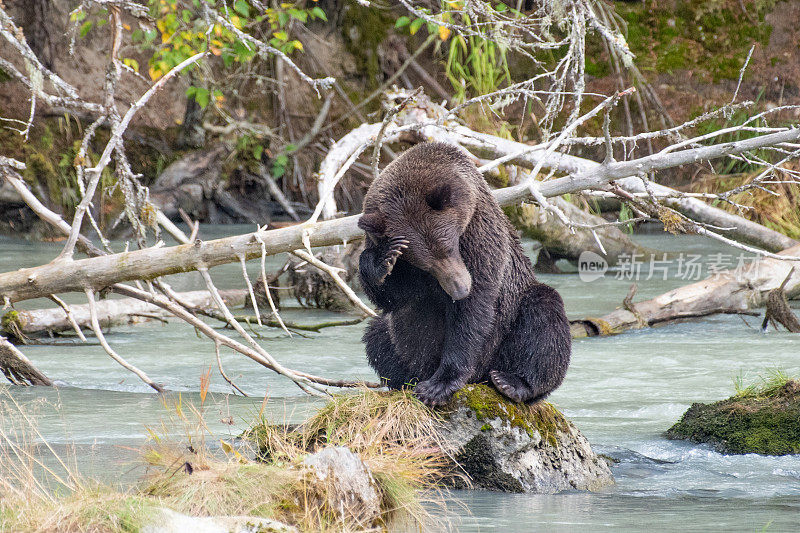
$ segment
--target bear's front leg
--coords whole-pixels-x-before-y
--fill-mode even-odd
[[[359,259],[359,274],[362,285],[368,297],[375,305],[384,310],[391,310],[393,299],[391,292],[391,287],[387,287],[387,279],[391,274],[398,259],[402,254],[403,250],[408,246],[408,242],[403,236],[390,239],[378,239],[368,236],[367,243]]]
[[[493,291],[477,291],[473,290],[472,294],[463,300],[453,302],[447,306],[445,336],[440,365],[432,377],[416,385],[415,392],[419,399],[429,406],[439,406],[448,402],[453,393],[468,383],[473,376],[482,351],[486,348],[486,340],[494,322],[495,312],[493,302]]]

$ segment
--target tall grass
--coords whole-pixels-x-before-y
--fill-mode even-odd
[[[776,396],[789,384],[796,381],[795,379],[782,369],[775,368],[766,370],[764,374],[759,375],[756,381],[745,385],[746,377],[741,373],[734,378],[735,397],[740,399],[757,398],[767,398]]]

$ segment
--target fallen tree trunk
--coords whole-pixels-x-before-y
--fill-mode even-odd
[[[64,260],[40,266],[0,274],[0,301],[7,303],[72,291],[98,290],[120,282],[136,280],[147,280],[166,275],[206,268],[261,256],[263,247],[268,256],[304,248],[306,244],[315,247],[344,243],[363,238],[363,232],[357,226],[358,214],[349,217],[245,234],[221,239],[169,247],[151,248],[78,260]],[[712,159],[756,149],[800,140],[799,128],[737,141],[665,154],[657,154],[630,161],[598,164],[592,169],[538,184],[539,193],[549,197],[599,187],[611,181],[643,172],[673,167],[701,160]],[[501,205],[510,205],[529,199],[532,193],[527,185],[521,184],[492,192]],[[565,156],[554,153],[554,160]]]
[[[431,117],[442,119],[449,115],[446,109],[424,97],[419,97],[413,107],[399,115],[399,125],[391,125],[385,129],[382,138],[386,143],[398,140],[412,127],[417,126],[422,138],[459,144],[474,154],[486,159],[511,158],[506,162],[530,169],[542,162],[544,167],[578,178],[593,176],[599,178],[600,185],[613,180],[619,187],[630,193],[645,193],[646,189],[638,176],[650,172],[738,153],[730,152],[708,157],[708,149],[722,146],[716,145],[665,153],[660,153],[627,162],[598,163],[587,159],[557,152],[548,154],[546,146],[538,147],[475,131],[457,124],[430,124]],[[726,230],[717,230],[726,237],[775,253],[798,243],[786,235],[739,216],[714,207],[697,198],[680,197],[680,192],[656,183],[651,183],[650,190],[655,194],[664,198],[665,204],[695,221]],[[336,143],[320,166],[318,189],[323,202],[321,214],[329,219],[336,210],[334,198],[327,192],[339,169],[365,142],[378,136],[384,124],[363,124],[350,132]],[[519,193],[513,186],[495,195],[502,205],[505,199]],[[796,137],[798,129],[787,131],[789,137]],[[540,185],[544,194],[546,182]],[[584,188],[597,187],[597,182]]]
[[[797,244],[795,240],[781,233],[739,216],[714,207],[697,198],[679,197],[681,192],[656,183],[651,183],[651,192],[664,198],[665,204],[693,220],[719,228],[726,228],[717,231],[726,237],[773,252],[778,252]],[[706,148],[701,148],[696,158],[685,158],[690,151],[655,154],[632,161],[606,165],[567,154],[555,154],[543,166],[576,176],[597,174],[609,176],[603,182],[614,181],[621,188],[630,193],[645,193],[646,189],[640,179],[634,176],[654,170],[660,170],[709,159],[701,154]],[[545,149],[531,150],[531,146],[490,135],[475,132],[459,126],[455,128],[456,141],[469,150],[477,152],[488,158],[497,158],[526,151],[528,152],[508,161],[527,168],[534,168],[544,154]],[[512,194],[511,190],[504,194]]]
[[[0,321],[0,332],[18,339],[39,334],[69,331],[75,329],[64,309],[57,307],[30,310],[8,311]],[[173,315],[160,307],[134,298],[100,300],[95,305],[99,324],[103,328],[165,318]],[[209,291],[192,291],[177,294],[181,302],[196,310],[211,312],[216,311],[216,306]],[[240,307],[249,301],[248,289],[220,290],[223,301],[230,307]],[[69,305],[70,314],[79,328],[91,328],[89,304]]]
[[[574,338],[611,335],[634,329],[672,321],[706,316],[721,313],[743,313],[763,305],[766,301],[769,293],[785,280],[784,291],[789,297],[800,294],[800,270],[794,268],[790,262],[769,258],[764,258],[756,262],[665,293],[652,299],[634,304],[630,294],[622,307],[600,318],[586,318],[572,322],[571,330]],[[800,244],[783,251],[779,255],[794,256],[800,254]]]

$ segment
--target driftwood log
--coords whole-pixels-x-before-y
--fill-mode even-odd
[[[779,287],[785,279],[784,291],[789,298],[800,294],[800,270],[794,269],[791,262],[770,258],[763,258],[755,263],[713,276],[701,281],[675,289],[647,301],[632,303],[632,294],[627,298],[622,307],[602,317],[572,321],[571,331],[574,338],[610,335],[633,329],[684,319],[696,318],[721,313],[744,313],[765,304],[770,292]],[[800,244],[783,251],[779,255],[795,256],[800,254]]]
[[[578,228],[573,230],[535,204],[525,204],[518,206],[510,207],[506,211],[514,226],[521,230],[524,235],[540,242],[552,260],[563,259],[577,261],[583,251],[590,251],[602,255],[610,266],[618,264],[620,256],[631,256],[635,253],[648,255],[651,251],[637,244],[625,233],[617,227],[608,225],[596,228],[593,233],[590,229]],[[584,211],[577,206],[561,198],[554,198],[553,203],[574,223],[588,225],[599,225],[608,222],[602,218]],[[603,244],[601,249],[598,239]]]
[[[0,333],[22,340],[27,336],[33,336],[45,333],[55,333],[74,330],[66,312],[60,307],[29,310],[12,310],[5,313],[0,321]],[[132,298],[103,299],[95,303],[99,324],[103,328],[168,318],[172,315],[158,306]],[[216,312],[216,306],[209,292],[201,290],[179,293],[177,295],[181,302],[192,309],[207,313]],[[220,290],[220,294],[228,307],[241,307],[249,301],[248,289]],[[81,328],[91,329],[89,304],[69,305],[69,310],[76,325]]]
[[[4,337],[0,336],[0,370],[11,383],[19,385],[33,385],[52,386],[53,382],[40,371],[34,367],[32,363],[12,344]]]

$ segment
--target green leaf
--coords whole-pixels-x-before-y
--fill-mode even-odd
[[[289,159],[287,154],[281,154],[276,157],[276,164],[278,164],[285,167],[288,163]]]
[[[280,27],[284,27],[288,22],[290,18],[290,16],[284,11],[279,11],[278,14],[278,22]]]
[[[299,20],[304,23],[307,21],[308,15],[305,11],[297,9],[289,9],[288,12],[291,17],[296,19]]]
[[[88,34],[91,29],[93,25],[93,21],[86,21],[81,27],[79,33],[81,38],[83,38]]]
[[[312,15],[313,15],[327,22],[329,20],[328,19],[324,11],[319,6],[315,6],[311,11]]]
[[[277,165],[273,165],[272,170],[272,177],[276,179],[281,177],[285,174],[286,170],[285,167]]]
[[[401,28],[405,26],[410,24],[411,22],[410,18],[407,16],[402,16],[397,19],[397,20],[395,24],[395,28]]]
[[[260,160],[264,149],[262,145],[256,145],[253,150],[253,155],[256,160]]]
[[[182,18],[185,23],[189,23],[191,21],[191,17],[192,15],[190,11],[185,9],[182,12]]]
[[[246,0],[236,0],[234,3],[234,10],[246,18],[249,18],[250,8]]]
[[[209,102],[210,98],[210,92],[208,89],[197,87],[194,97],[195,101],[199,104],[202,109],[206,108]]]
[[[425,20],[420,18],[413,21],[410,25],[409,30],[412,35],[413,35],[418,31],[425,21]]]
[[[503,12],[507,10],[508,8],[508,6],[506,4],[500,3],[495,6],[495,11],[499,12]]]

